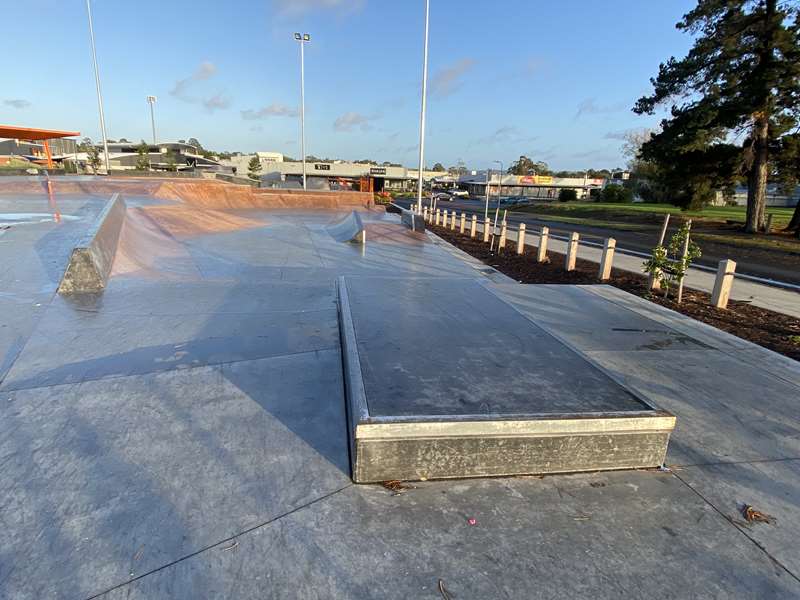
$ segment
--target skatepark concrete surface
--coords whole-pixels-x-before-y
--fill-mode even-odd
[[[190,202],[131,186],[122,194],[83,181],[83,190],[56,192],[57,209],[37,188],[5,190],[0,180],[0,215],[18,215],[0,220],[0,438],[0,599],[68,598],[443,598],[440,586],[454,598],[800,598],[800,424],[800,364],[609,286],[521,286],[433,236],[409,231],[396,216],[359,203],[297,208],[236,200]],[[416,482],[404,491],[351,483],[335,281],[340,278],[474,279],[649,403],[677,416],[665,468],[566,475]],[[71,251],[115,192],[124,195],[128,208],[115,261],[104,292],[63,296],[55,293]],[[337,242],[327,229],[355,208],[366,228],[366,245]],[[774,523],[746,524],[739,510],[744,503],[772,516]],[[442,298],[432,314],[469,299]]]

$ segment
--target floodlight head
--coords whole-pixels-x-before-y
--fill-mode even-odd
[[[303,41],[310,41],[310,34],[306,34],[308,33],[304,34],[303,35]]]
[[[294,39],[298,41],[300,41],[302,38],[300,33],[296,32],[294,34]]]
[[[148,95],[147,98],[147,102],[151,103],[151,104],[156,102],[157,101],[157,97],[152,95]]]

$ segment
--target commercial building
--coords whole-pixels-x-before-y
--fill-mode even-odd
[[[220,160],[220,164],[224,167],[231,170],[234,175],[244,176],[248,175],[250,161],[255,157],[258,158],[262,168],[262,174],[275,163],[284,163],[284,155],[278,152],[258,151],[259,152],[248,154],[238,154],[226,159]]]
[[[148,144],[146,156],[149,162],[150,169],[158,171],[216,171],[220,169],[219,163],[201,155],[196,147],[190,144],[178,142],[162,142],[157,144]],[[140,143],[109,143],[109,164],[112,171],[136,170],[139,159],[139,151]],[[85,167],[88,161],[88,156],[86,152],[77,154],[78,161]],[[98,144],[98,149],[102,160],[103,146]]]
[[[499,185],[499,195],[525,197],[533,199],[557,199],[560,191],[564,189],[571,189],[576,191],[578,199],[588,199],[592,189],[601,189],[607,180],[600,178],[563,178],[540,175],[527,175],[523,176],[507,174],[500,175],[493,173],[489,182],[491,194],[497,194]],[[482,196],[486,194],[487,176],[484,171],[473,175],[467,175],[459,177],[458,186],[475,196]]]
[[[387,191],[408,191],[416,188],[418,177],[418,170],[401,166],[381,165],[370,163],[357,163],[341,161],[331,162],[306,162],[307,184],[308,189],[357,189],[376,192]],[[277,162],[262,165],[261,179],[263,187],[297,187],[302,185],[302,162]],[[428,182],[443,173],[432,171],[423,171],[423,181]]]

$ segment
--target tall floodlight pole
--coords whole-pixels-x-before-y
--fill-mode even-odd
[[[156,131],[154,117],[154,105],[157,100],[157,97],[152,95],[148,95],[146,99],[150,107],[153,144],[156,145],[157,143]]]
[[[300,112],[301,130],[301,143],[302,165],[303,189],[307,190],[306,179],[306,163],[305,140],[304,107],[304,44],[310,42],[310,35],[306,33],[294,33],[294,39],[299,42],[300,48],[300,61],[301,73],[300,77],[301,85],[301,108]]]
[[[423,179],[425,130],[426,120],[426,105],[428,62],[429,22],[429,0],[425,0],[425,15],[424,38],[423,63],[421,100],[420,123],[419,157],[418,174],[418,193],[417,212],[422,213],[422,201]]]
[[[490,187],[489,184],[491,173],[491,169],[487,168],[486,173],[485,208],[484,222],[488,218],[489,200],[490,193],[489,192]]]
[[[502,182],[503,170],[503,165],[502,161],[497,160],[492,163],[498,163],[500,166],[499,176],[498,191],[495,216],[494,219],[492,243],[493,244],[494,233],[496,229],[498,220],[500,203],[501,195]]]
[[[96,54],[91,8],[91,0],[86,0],[91,47],[95,78],[98,104],[101,133],[103,139],[104,153],[104,158],[106,173],[110,175],[110,170],[108,144],[106,132],[103,107],[99,72]]]

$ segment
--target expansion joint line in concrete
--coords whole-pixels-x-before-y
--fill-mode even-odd
[[[123,587],[194,557],[225,544],[233,542],[242,536],[272,524],[282,519],[320,502],[324,501],[353,486],[353,483],[348,483],[347,485],[328,493],[265,521],[250,527],[226,538],[213,543],[179,558],[152,569],[147,572],[115,585],[86,598],[86,600],[92,600],[98,598],[110,592]]]
[[[719,466],[740,465],[774,463],[789,462],[800,461],[800,457],[786,457],[782,458],[772,458],[745,460],[733,461],[711,461],[703,463],[675,463],[666,465],[667,467],[671,468],[679,469],[696,467]]]
[[[698,496],[704,502],[747,539],[760,550],[764,553],[767,558],[775,565],[785,572],[798,583],[800,584],[800,576],[794,573],[780,561],[769,552],[765,546],[753,538],[748,532],[735,522],[725,513],[679,475],[676,471],[671,471],[672,475]]]

